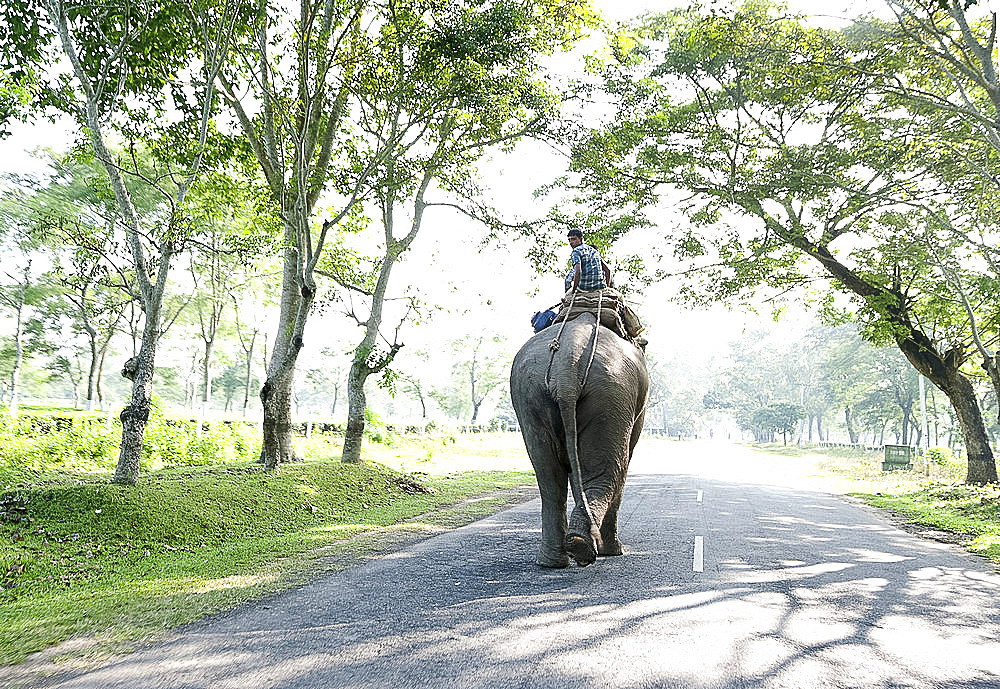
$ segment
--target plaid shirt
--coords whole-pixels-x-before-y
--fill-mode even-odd
[[[581,244],[573,249],[571,259],[573,265],[580,264],[581,270],[579,289],[585,291],[595,290],[607,287],[602,267],[602,259],[597,249],[586,244]],[[572,272],[569,278],[569,287],[572,287]]]

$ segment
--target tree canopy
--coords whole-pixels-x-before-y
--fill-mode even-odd
[[[967,246],[940,243],[941,229],[966,222],[961,196],[952,196],[940,177],[941,150],[931,146],[934,121],[901,107],[898,93],[885,88],[886,74],[878,58],[899,45],[888,35],[877,47],[855,40],[854,32],[813,28],[767,3],[748,3],[729,13],[692,8],[647,17],[614,37],[608,58],[599,66],[615,112],[602,126],[582,131],[574,144],[569,186],[578,202],[596,208],[598,199],[612,199],[621,216],[611,224],[642,227],[655,222],[655,211],[667,204],[681,204],[688,223],[664,238],[673,255],[697,269],[689,272],[683,295],[694,302],[738,299],[764,291],[776,294],[811,288],[828,316],[844,318],[844,303],[873,343],[895,342],[914,367],[944,391],[955,405],[969,444],[969,481],[996,482],[995,463],[969,376],[962,368],[968,357],[972,311],[989,304],[993,281],[965,279],[965,304],[943,286],[942,272],[928,272],[928,264],[944,265]],[[920,72],[920,65],[911,63],[901,75]]]

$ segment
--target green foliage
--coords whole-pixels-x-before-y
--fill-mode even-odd
[[[364,431],[366,439],[373,442],[382,443],[389,439],[389,435],[385,424],[380,415],[367,406],[364,411],[365,425]]]
[[[951,449],[946,447],[929,447],[925,452],[925,456],[928,462],[941,466],[946,466],[954,461],[955,457]]]
[[[117,418],[112,418],[110,426],[102,414],[74,412],[28,412],[12,422],[6,414],[0,415],[0,483],[20,483],[27,477],[45,471],[72,472],[104,472],[113,470],[118,460],[121,426]],[[144,437],[142,466],[146,471],[165,467],[217,465],[254,459],[260,443],[259,428],[240,423],[205,423],[200,437],[192,421],[165,417],[160,400],[155,397]]]
[[[779,433],[785,436],[794,432],[796,425],[805,415],[805,410],[801,405],[784,402],[775,402],[759,409],[754,412],[751,418],[751,422],[754,428],[760,431]]]
[[[827,271],[834,279],[823,284],[852,298],[852,312],[870,341],[883,345],[911,336],[906,323],[925,322],[938,340],[968,340],[966,315],[959,300],[948,298],[947,280],[928,266],[960,260],[955,237],[972,232],[969,198],[957,199],[969,181],[955,186],[937,178],[945,159],[974,139],[965,131],[938,151],[927,141],[948,127],[904,111],[897,98],[886,95],[886,84],[939,72],[931,59],[914,51],[891,54],[895,33],[888,28],[856,37],[852,33],[810,27],[771,2],[753,2],[730,11],[696,7],[642,18],[628,33],[628,59],[603,66],[604,88],[619,108],[603,127],[584,131],[574,145],[573,174],[565,185],[582,201],[640,220],[661,202],[660,189],[684,189],[692,193],[682,210],[690,222],[666,242],[691,267],[679,296],[691,301],[741,300],[815,284],[816,269]],[[975,304],[991,304],[996,295],[965,274]],[[618,34],[611,52],[625,51]],[[995,163],[983,161],[979,169],[995,169]]]

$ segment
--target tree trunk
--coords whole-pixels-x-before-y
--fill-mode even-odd
[[[346,428],[342,461],[348,463],[359,463],[361,459],[366,399],[364,385],[368,376],[380,372],[390,365],[402,345],[394,342],[387,353],[377,356],[375,347],[382,321],[384,303],[391,272],[396,260],[409,248],[419,231],[425,205],[422,200],[422,194],[430,180],[426,177],[414,204],[414,212],[410,231],[403,239],[397,240],[393,236],[394,210],[392,200],[383,201],[382,214],[386,247],[382,258],[377,281],[372,294],[372,304],[369,318],[363,323],[365,335],[355,353],[348,379],[348,420]]]
[[[899,348],[914,367],[947,395],[954,408],[964,435],[968,459],[967,483],[996,483],[998,479],[995,460],[985,430],[985,425],[970,382],[958,371],[963,361],[961,350],[954,350],[941,354],[928,336],[911,321],[906,302],[898,288],[888,289],[870,283],[838,261],[826,246],[813,245],[803,236],[786,234],[787,241],[821,263],[829,273],[846,287],[868,301],[895,329],[895,339]]]
[[[366,396],[364,388],[366,378],[370,373],[369,368],[366,363],[366,357],[361,357],[360,350],[356,354],[349,373],[347,394],[348,400],[348,419],[346,427],[342,461],[349,463],[360,463],[365,423]]]
[[[972,385],[963,375],[955,373],[954,380],[949,382],[949,389],[941,389],[949,398],[956,412],[967,452],[967,473],[966,482],[972,484],[997,483],[998,479],[995,461],[989,441],[980,408],[977,403]]]
[[[300,269],[298,252],[295,248],[296,228],[287,223],[286,234],[287,248],[284,255],[283,282],[277,331],[267,373],[267,378],[260,392],[264,416],[262,427],[263,435],[261,458],[266,469],[273,470],[282,462],[295,461],[298,457],[295,452],[292,434],[292,405],[294,393],[294,371],[298,355],[303,345],[303,333],[315,294],[315,289]]]
[[[262,388],[260,394],[264,416],[262,427],[263,432],[262,459],[266,469],[274,470],[279,463],[295,461],[296,457],[291,428],[292,408],[293,368],[287,372],[285,380],[278,378],[269,378]]]
[[[207,417],[212,392],[211,379],[211,357],[214,340],[205,340],[204,358],[202,363],[201,402],[199,416],[199,429],[201,426],[200,421]]]
[[[959,370],[962,362],[958,354],[952,351],[940,356],[929,340],[921,339],[922,334],[911,332],[910,338],[900,337],[898,341],[901,349],[913,366],[945,394],[951,403],[959,422],[967,453],[967,471],[966,482],[972,484],[997,483],[998,478],[995,460],[989,441],[981,411],[972,384]]]
[[[121,375],[132,380],[132,396],[130,402],[121,412],[122,434],[119,457],[113,480],[115,484],[136,485],[139,475],[143,444],[144,431],[150,415],[155,354],[158,336],[158,319],[155,315],[151,318],[147,315],[147,324],[143,334],[143,339],[139,354],[128,362]]]
[[[246,349],[245,382],[244,389],[243,408],[242,415],[245,419],[248,412],[250,395],[252,368],[252,358],[257,331],[255,330],[252,334],[249,345]]]
[[[97,383],[100,369],[101,355],[96,340],[96,334],[90,336],[90,344],[91,358],[88,372],[87,393],[87,411],[93,411],[96,409],[97,397]]]
[[[104,348],[101,352],[96,383],[96,391],[98,408],[104,409],[103,391],[101,386],[101,382],[103,371],[103,365],[105,361],[107,350],[107,341]]]

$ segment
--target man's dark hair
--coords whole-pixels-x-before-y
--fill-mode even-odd
[[[583,235],[582,231],[578,229],[570,229],[568,232],[567,236],[570,237],[579,237],[582,239]]]

